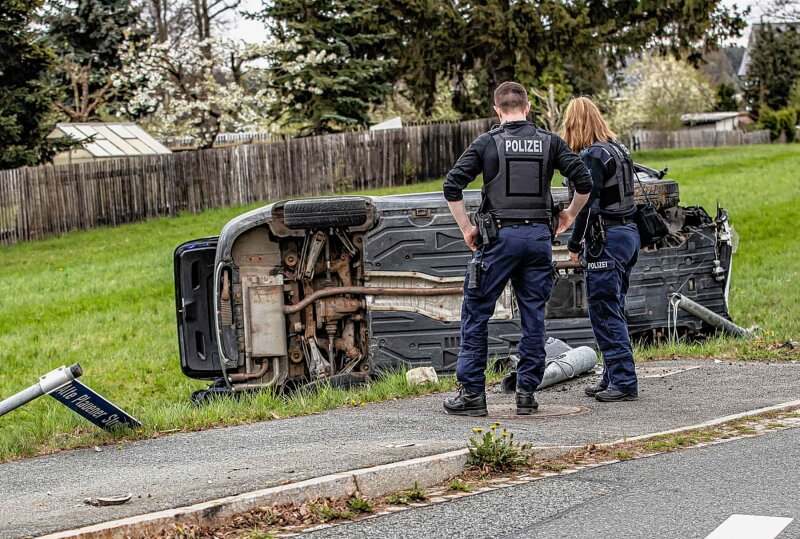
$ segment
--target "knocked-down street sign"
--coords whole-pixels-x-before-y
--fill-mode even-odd
[[[132,428],[141,426],[140,422],[106,399],[99,394],[77,380],[74,380],[50,393],[51,396],[100,428],[108,430],[115,426],[122,426]]]

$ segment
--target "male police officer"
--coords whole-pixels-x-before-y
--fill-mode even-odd
[[[488,322],[494,312],[496,303],[510,278],[518,301],[523,335],[520,342],[516,400],[517,414],[529,415],[539,408],[533,393],[542,379],[545,368],[545,306],[553,288],[551,233],[550,229],[552,205],[550,185],[555,167],[572,181],[577,192],[569,208],[559,214],[558,234],[568,228],[586,201],[591,190],[589,171],[558,135],[537,128],[526,120],[530,105],[525,88],[516,82],[504,82],[494,92],[495,109],[502,125],[478,137],[463,154],[446,177],[443,188],[450,210],[471,250],[477,251],[478,228],[471,223],[462,196],[462,190],[482,172],[484,181],[481,211],[490,214],[490,223],[497,225],[497,239],[488,245],[483,245],[476,255],[481,257],[481,272],[474,289],[466,281],[462,310],[461,347],[456,368],[461,389],[456,397],[446,399],[443,406],[448,414],[486,416],[485,377],[488,349]]]

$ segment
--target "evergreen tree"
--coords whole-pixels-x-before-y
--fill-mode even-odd
[[[739,103],[737,97],[737,89],[734,83],[723,83],[716,86],[716,102],[714,110],[720,112],[735,111],[739,110]]]
[[[139,10],[132,8],[130,0],[51,0],[48,13],[44,19],[52,45],[58,59],[54,77],[56,85],[63,90],[63,97],[56,106],[73,121],[81,122],[97,118],[102,111],[103,106],[115,97],[122,89],[113,85],[112,75],[121,68],[120,47],[126,39],[137,39],[134,27],[139,17]]]
[[[32,29],[36,11],[42,7],[42,0],[4,0],[0,12],[0,68],[0,153],[0,168],[13,168],[28,165],[34,165],[51,157],[54,147],[46,142],[45,138],[54,125],[48,121],[54,93],[44,78],[53,61],[53,53]]]
[[[781,109],[787,105],[792,87],[800,74],[800,35],[792,26],[762,24],[756,35],[745,82],[745,98],[752,111],[758,111],[763,107],[768,107],[773,110]]]
[[[606,87],[606,70],[617,71],[630,56],[649,50],[685,57],[696,63],[703,57],[701,52],[728,37],[737,36],[745,26],[740,13],[720,6],[721,0],[651,0],[599,3],[595,0],[541,0],[533,3],[508,0],[484,0],[480,2],[458,2],[454,0],[411,0],[403,3],[390,0],[336,0],[331,3],[318,0],[264,0],[264,8],[256,17],[268,23],[277,42],[271,64],[271,85],[286,97],[279,112],[291,122],[305,117],[311,131],[318,132],[364,123],[366,118],[359,113],[370,103],[383,97],[391,81],[426,114],[432,112],[441,80],[452,86],[454,108],[464,116],[484,116],[490,113],[493,90],[504,80],[515,80],[530,88],[549,89],[551,85],[558,101],[576,92],[595,93]]]
[[[528,87],[535,86],[543,90],[553,84],[557,94],[569,95],[574,92],[594,93],[604,89],[606,70],[616,71],[628,57],[649,49],[686,57],[695,64],[702,56],[701,51],[714,46],[725,38],[739,35],[745,24],[739,13],[722,7],[720,0],[652,0],[600,3],[595,0],[542,0],[535,2],[517,2],[510,0],[487,0],[475,3],[450,0],[418,0],[404,4],[403,10],[408,16],[394,19],[401,22],[390,26],[398,36],[392,43],[391,56],[399,60],[400,73],[408,87],[418,93],[413,97],[423,108],[430,104],[435,79],[427,69],[407,69],[420,63],[410,56],[424,47],[428,55],[425,62],[456,83],[473,78],[479,81],[476,95],[457,95],[458,103],[473,108],[476,102],[482,103],[481,112],[488,113],[494,88],[503,81],[513,79]]]
[[[391,37],[388,20],[383,7],[369,0],[275,0],[265,3],[262,12],[253,15],[267,24],[275,41],[267,55],[268,65],[264,82],[278,97],[270,112],[279,125],[304,135],[338,131],[352,127],[367,125],[370,105],[382,101],[391,90],[392,61],[385,57],[386,46]]]

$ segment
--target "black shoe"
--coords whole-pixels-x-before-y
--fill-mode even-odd
[[[638,395],[625,393],[614,389],[609,388],[604,390],[597,393],[595,397],[598,401],[605,402],[634,401],[638,399]]]
[[[598,393],[606,390],[608,388],[600,386],[599,383],[587,386],[584,391],[585,395],[591,397],[595,397]]]
[[[444,409],[447,414],[479,417],[488,415],[486,401],[486,397],[485,393],[471,393],[461,387],[457,396],[445,399],[444,404]]]
[[[534,396],[534,392],[530,392],[516,391],[516,415],[531,415],[537,410],[539,405]]]

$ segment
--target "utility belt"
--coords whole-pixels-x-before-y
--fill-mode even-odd
[[[636,222],[635,215],[624,217],[605,217],[601,215],[593,215],[587,234],[587,240],[590,256],[596,258],[601,256],[607,243],[607,239],[606,230],[615,226],[627,225]]]
[[[551,225],[551,220],[548,218],[530,218],[526,219],[520,218],[497,218],[490,212],[484,213],[475,213],[475,224],[479,230],[480,245],[486,246],[493,243],[499,239],[499,230],[503,227],[515,225],[524,225],[536,223]]]
[[[606,217],[598,216],[598,219],[600,219],[601,225],[605,228],[610,228],[614,226],[619,226],[624,225],[631,224],[636,222],[634,216],[622,217],[621,218],[615,217]]]

